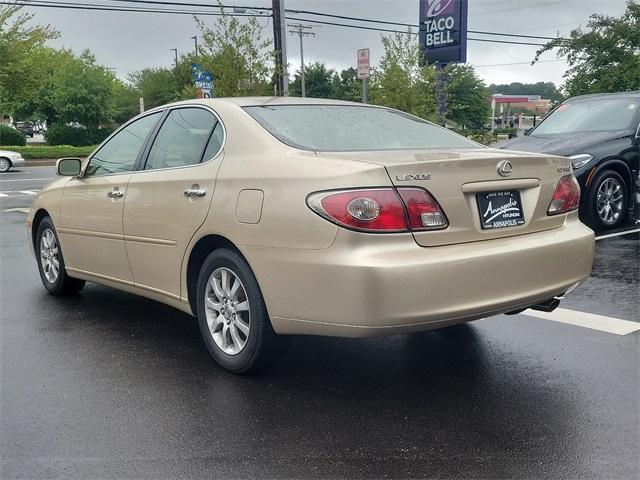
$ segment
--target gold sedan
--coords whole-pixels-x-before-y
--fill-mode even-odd
[[[85,160],[60,159],[57,172],[63,176],[38,194],[27,220],[43,285],[54,295],[77,293],[89,281],[139,294],[197,316],[206,346],[219,364],[232,372],[244,372],[268,365],[282,351],[287,335],[302,334],[359,337],[424,331],[529,307],[552,310],[563,295],[590,276],[594,252],[594,234],[577,219],[580,192],[568,158],[489,149],[423,120],[392,109],[338,101],[284,98],[235,98],[181,102],[151,110],[126,123]]]

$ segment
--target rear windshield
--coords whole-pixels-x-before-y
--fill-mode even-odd
[[[411,149],[439,149],[443,148],[474,149],[483,147],[450,131],[410,115],[385,108],[343,105],[280,105],[276,106],[257,106],[245,107],[246,111],[274,136],[284,143],[293,147],[306,150],[339,152]]]
[[[561,105],[544,120],[531,134],[532,136],[584,132],[629,130],[637,128],[639,105],[638,100],[633,98],[594,98],[568,102]]]

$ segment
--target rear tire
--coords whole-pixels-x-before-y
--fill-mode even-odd
[[[586,223],[596,231],[600,231],[619,227],[625,220],[627,212],[628,202],[628,195],[627,184],[620,174],[612,170],[603,170],[597,173],[588,189],[586,199],[586,213],[585,217]]]
[[[6,158],[2,157],[0,157],[0,173],[8,172],[12,165],[10,160]]]
[[[196,303],[199,326],[206,346],[210,354],[221,367],[233,373],[246,373],[264,369],[270,366],[283,354],[289,341],[288,337],[277,335],[273,330],[261,292],[256,279],[248,264],[237,252],[224,248],[212,252],[204,261],[198,278]]]
[[[57,296],[64,296],[74,294],[78,292],[84,288],[86,281],[70,277],[66,272],[64,260],[56,230],[50,217],[44,217],[38,226],[37,232],[35,249],[40,277],[43,284],[50,294]]]

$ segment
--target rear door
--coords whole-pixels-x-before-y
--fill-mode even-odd
[[[214,112],[207,108],[191,106],[173,109],[166,116],[153,141],[148,148],[140,171],[130,179],[124,209],[124,231],[126,248],[133,275],[134,285],[176,298],[180,296],[180,276],[182,261],[189,242],[208,214],[220,162],[224,135],[223,125]]]

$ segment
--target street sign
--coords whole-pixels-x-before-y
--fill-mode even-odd
[[[370,78],[370,49],[366,48],[364,49],[359,49],[357,52],[357,78],[362,80]]]
[[[197,90],[196,94],[196,98],[210,98],[215,95],[213,94],[214,87],[214,81],[213,77],[210,72],[202,70],[201,65],[192,62],[192,77]]]
[[[421,49],[428,63],[439,63],[443,65],[450,63],[466,63],[467,25],[467,19],[468,5],[467,0],[420,0],[419,40]]]

